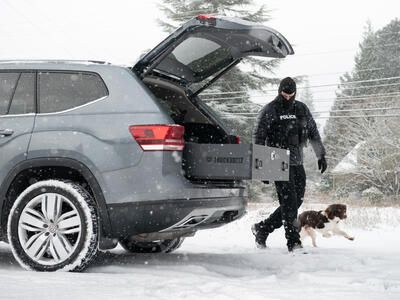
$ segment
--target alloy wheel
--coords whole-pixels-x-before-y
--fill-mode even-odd
[[[38,263],[45,265],[55,265],[63,262],[69,258],[74,252],[79,242],[82,228],[82,221],[77,209],[71,201],[62,195],[55,193],[45,193],[37,196],[28,202],[21,214],[18,225],[18,234],[20,243],[26,253],[30,258]]]

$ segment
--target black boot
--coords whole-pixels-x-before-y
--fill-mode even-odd
[[[268,236],[268,233],[266,232],[264,227],[258,223],[257,223],[253,225],[252,225],[251,229],[253,234],[255,237],[255,241],[257,248],[262,249],[263,249],[267,248],[266,244],[266,240]]]
[[[307,253],[304,249],[301,243],[300,241],[300,243],[288,244],[288,250],[290,253],[297,254],[307,254]]]

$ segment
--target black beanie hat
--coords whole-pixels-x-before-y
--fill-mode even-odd
[[[286,77],[280,82],[279,91],[279,95],[282,91],[288,94],[292,94],[292,93],[296,92],[296,84],[294,80],[290,77]]]

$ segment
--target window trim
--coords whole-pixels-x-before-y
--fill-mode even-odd
[[[39,115],[50,115],[68,112],[75,110],[105,99],[110,95],[108,87],[105,83],[102,77],[99,73],[91,71],[69,70],[63,70],[57,69],[59,70],[36,69],[36,80],[37,90],[36,88],[37,94],[37,101],[36,114]],[[44,113],[40,112],[40,73],[52,73],[71,74],[75,74],[77,73],[93,75],[97,76],[101,81],[105,89],[106,93],[106,95],[102,97],[93,100],[84,104],[67,109],[59,111],[54,112],[50,112]]]
[[[28,113],[24,114],[12,114],[0,115],[0,119],[3,118],[8,118],[23,117],[27,117],[36,116],[36,113]]]
[[[38,73],[39,72],[35,71],[35,81],[34,85],[35,89],[35,101],[34,105],[35,109],[35,116],[39,111],[39,92],[38,77]]]

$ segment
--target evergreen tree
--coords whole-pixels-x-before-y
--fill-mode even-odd
[[[359,46],[359,51],[355,58],[355,65],[352,72],[344,74],[340,79],[341,83],[332,110],[340,112],[332,112],[331,117],[348,116],[344,118],[330,118],[325,128],[325,144],[330,162],[333,167],[342,160],[345,155],[352,150],[355,145],[361,142],[365,142],[369,149],[374,149],[379,140],[381,148],[390,147],[384,140],[392,142],[396,140],[393,129],[400,126],[400,117],[392,118],[375,117],[376,115],[395,114],[400,114],[400,110],[384,109],[394,107],[400,96],[399,88],[400,84],[400,20],[395,19],[382,29],[375,32],[368,22],[362,41]],[[391,153],[385,149],[375,149],[375,153]],[[398,167],[385,165],[386,171]],[[363,174],[365,179],[370,175]],[[376,179],[381,175],[374,175]],[[374,168],[379,169],[376,163]],[[371,177],[370,184],[374,181]],[[363,116],[357,118],[352,116]]]
[[[233,68],[208,89],[206,93],[213,93],[216,95],[199,96],[218,112],[223,113],[258,112],[261,107],[251,102],[248,91],[254,89],[261,89],[270,84],[277,84],[278,78],[271,78],[272,70],[278,66],[280,59],[264,59],[249,57],[244,60],[241,65]],[[222,15],[241,18],[250,21],[261,23],[268,21],[270,19],[269,12],[264,5],[257,7],[252,0],[175,0],[162,0],[160,8],[164,14],[164,18],[159,20],[159,23],[165,32],[171,32],[188,20],[200,14]],[[244,142],[250,142],[252,130],[255,120],[244,115],[236,115],[225,118],[226,123],[240,136]],[[243,91],[243,93],[227,94],[219,94],[234,91]]]

